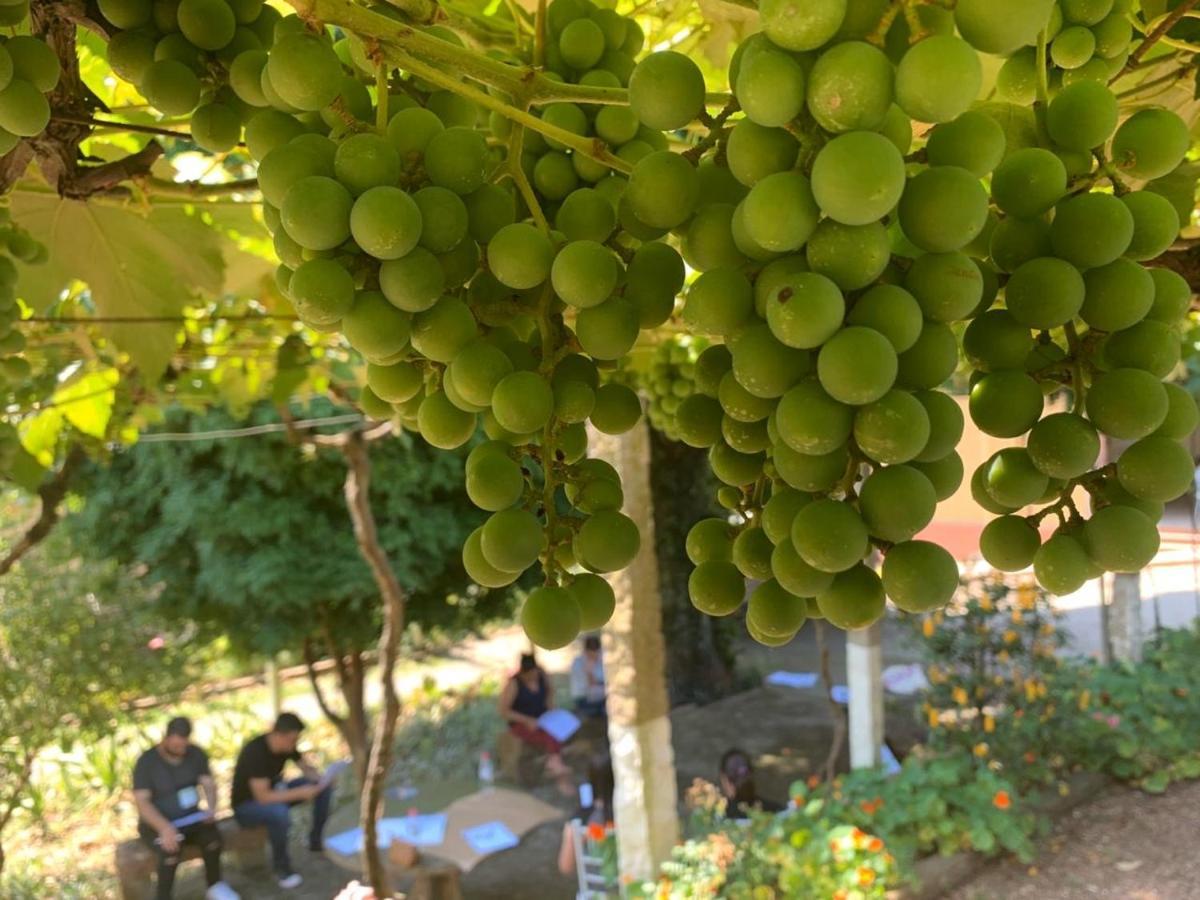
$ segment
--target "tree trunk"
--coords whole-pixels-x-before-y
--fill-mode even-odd
[[[732,619],[715,619],[698,612],[689,600],[687,583],[692,567],[685,550],[686,533],[699,519],[719,514],[713,503],[716,488],[704,452],[670,440],[653,429],[650,434],[652,502],[659,589],[662,602],[662,629],[666,642],[667,686],[672,704],[711,702],[729,694],[733,686],[734,658],[733,641],[738,625]]]
[[[357,667],[352,670],[357,676],[353,686],[347,684],[341,673],[342,665],[339,661],[339,684],[346,705],[347,713],[344,717],[333,709],[320,685],[319,676],[315,667],[317,657],[312,648],[312,640],[306,640],[304,647],[305,660],[309,681],[318,704],[328,721],[337,728],[349,750],[357,782],[361,786],[365,784],[368,758],[368,744],[366,728],[366,715],[363,706],[363,683],[364,679],[361,655],[356,655]]]
[[[677,789],[664,667],[665,658],[652,500],[649,480],[650,446],[649,429],[644,421],[619,439],[591,431],[588,438],[595,455],[613,464],[621,476],[625,497],[624,512],[637,524],[642,540],[640,552],[628,569],[609,576],[616,595],[616,610],[603,635],[608,694],[609,740],[616,786],[614,806],[619,865],[622,878],[644,880],[655,878],[662,863],[668,858],[678,836]]]
[[[360,806],[360,820],[364,835],[365,877],[373,887],[377,900],[393,897],[388,873],[377,844],[377,819],[382,808],[386,778],[391,764],[400,706],[394,683],[394,675],[404,623],[406,596],[379,541],[369,497],[370,461],[367,445],[361,434],[356,432],[348,435],[341,448],[348,465],[344,493],[359,549],[371,569],[384,603],[384,623],[379,645],[379,656],[384,703],[373,739]]]

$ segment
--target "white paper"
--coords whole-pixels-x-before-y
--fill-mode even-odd
[[[381,819],[379,823],[380,845],[387,846],[394,839],[416,846],[438,846],[444,842],[447,820],[447,816],[443,813],[413,815]]]
[[[320,780],[321,785],[328,785],[332,783],[346,770],[350,767],[351,763],[348,759],[342,759],[332,762],[326,769]]]
[[[552,709],[543,714],[538,720],[539,727],[560,743],[567,741],[580,727],[580,719],[570,712],[563,709]]]
[[[901,766],[889,747],[885,743],[881,748],[881,758],[883,767],[888,775],[894,775],[901,771]]]
[[[493,821],[461,830],[462,836],[474,852],[481,854],[488,854],[518,846],[519,838],[502,821]]]
[[[363,846],[363,833],[361,828],[356,827],[345,832],[326,838],[324,843],[327,848],[342,856],[352,856],[358,854]]]
[[[831,688],[830,695],[834,702],[845,705],[849,703],[850,693],[848,686],[844,685],[835,685]]]
[[[807,689],[815,687],[819,681],[818,673],[808,672],[790,672],[781,670],[769,674],[765,679],[765,684],[801,689]]]
[[[882,671],[882,682],[886,690],[892,693],[903,695],[910,695],[918,693],[928,688],[929,684],[921,665],[916,663],[904,665],[900,664],[889,666]]]

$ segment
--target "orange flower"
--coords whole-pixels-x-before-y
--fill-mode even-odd
[[[1027,751],[1024,755],[1024,761],[1028,764],[1034,763],[1036,758],[1035,754],[1031,751]]]
[[[600,823],[594,822],[588,825],[587,830],[587,835],[590,840],[598,842],[603,840],[605,836],[605,829]]]
[[[980,742],[975,745],[973,749],[974,755],[981,758],[987,755],[989,751],[989,745],[985,742]]]
[[[934,729],[938,727],[939,723],[939,714],[937,710],[931,707],[928,711],[928,725],[930,729]]]
[[[926,618],[922,625],[922,632],[925,638],[933,638],[935,628],[933,620],[930,618]]]
[[[952,690],[952,695],[954,702],[960,706],[966,706],[969,701],[968,695],[964,688],[957,686]]]
[[[996,792],[993,798],[993,805],[1000,810],[1007,810],[1011,805],[1011,799],[1007,791],[1001,790]]]
[[[1010,644],[1014,643],[1019,639],[1019,635],[1013,630],[1009,629],[1004,632],[1003,639],[1006,644]]]
[[[863,887],[870,886],[875,881],[876,875],[873,869],[865,866],[860,866],[857,871],[858,884]]]
[[[818,775],[814,774],[807,779],[807,784],[810,789],[815,789],[820,783],[820,779]]]
[[[848,894],[846,890],[840,888],[834,892],[832,896],[832,900],[847,900]]]
[[[875,837],[868,843],[867,848],[870,852],[877,853],[883,850],[884,844],[881,838]]]

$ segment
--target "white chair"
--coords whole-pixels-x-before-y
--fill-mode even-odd
[[[574,852],[578,882],[578,891],[575,900],[606,900],[620,895],[618,888],[610,883],[604,872],[604,860],[599,845],[588,836],[586,827],[580,819],[575,819],[570,822],[571,836]]]

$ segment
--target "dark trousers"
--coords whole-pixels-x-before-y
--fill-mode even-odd
[[[580,717],[587,718],[606,718],[606,702],[604,699],[596,700],[590,700],[583,698],[574,698],[574,707],[576,712]]]
[[[267,830],[276,872],[281,875],[290,875],[293,871],[288,848],[288,834],[290,826],[290,807],[300,803],[260,803],[252,801],[241,804],[234,809],[234,815],[239,824],[248,827],[264,826]],[[330,785],[313,799],[312,826],[309,838],[310,846],[316,848],[321,845],[323,832],[330,808],[333,789]],[[290,789],[313,783],[304,778],[297,778],[281,786]]]
[[[178,852],[168,854],[156,841],[157,832],[145,827],[140,828],[140,837],[155,850],[158,860],[156,900],[171,900],[177,868],[182,859],[182,850],[185,845],[193,845],[200,848],[205,868],[206,883],[211,886],[221,881],[220,858],[222,847],[221,837],[215,822],[201,822],[177,830],[183,835]]]

